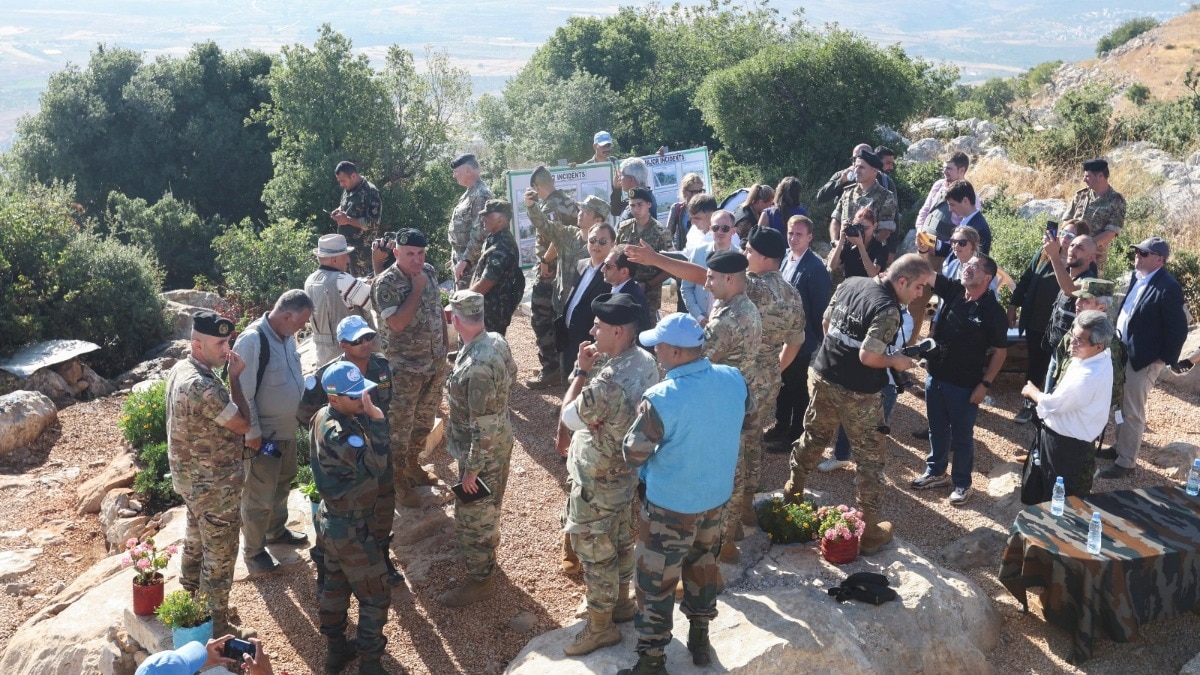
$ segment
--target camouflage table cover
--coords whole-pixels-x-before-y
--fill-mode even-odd
[[[1068,498],[1062,517],[1051,516],[1049,503],[1028,507],[1015,518],[999,572],[999,580],[1028,611],[1026,588],[1044,587],[1041,599],[1046,620],[1071,632],[1073,640],[1072,663],[1090,659],[1097,631],[1102,627],[1115,642],[1128,642],[1137,638],[1141,624],[1200,607],[1200,497],[1190,497],[1179,487],[1165,486]],[[1104,526],[1101,552],[1093,557],[1086,549],[1091,512],[1099,510]]]

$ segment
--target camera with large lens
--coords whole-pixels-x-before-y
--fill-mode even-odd
[[[907,346],[901,349],[901,353],[912,358],[926,358],[929,354],[933,353],[937,350],[938,346],[935,340],[931,337],[928,337],[910,346]]]
[[[857,237],[861,238],[865,233],[865,226],[858,222],[856,222],[849,225],[843,226],[842,233],[844,237]]]

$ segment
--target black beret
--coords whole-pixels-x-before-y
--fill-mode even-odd
[[[769,227],[756,228],[749,237],[749,245],[758,253],[768,258],[781,259],[786,255],[788,249],[785,237],[778,231]]]
[[[649,188],[643,187],[636,187],[628,191],[628,196],[630,200],[639,199],[652,204],[654,203],[653,194]]]
[[[234,323],[230,320],[220,316],[211,311],[206,310],[195,313],[192,318],[192,325],[193,331],[206,335],[216,337],[226,338],[230,336],[234,328]]]
[[[883,170],[883,163],[879,156],[872,152],[864,150],[857,155],[866,163],[877,170]]]
[[[477,163],[476,156],[471,153],[466,153],[459,155],[451,161],[450,165],[451,169],[455,169],[467,163]]]
[[[707,267],[715,272],[726,274],[731,274],[741,272],[747,269],[748,265],[748,261],[744,254],[735,250],[731,249],[722,251],[714,251],[708,254],[706,261]]]
[[[548,169],[543,165],[539,165],[533,172],[530,178],[531,185],[542,183],[548,180],[554,180]]]
[[[1084,171],[1095,172],[1103,172],[1108,170],[1108,164],[1106,160],[1102,159],[1091,159],[1084,162],[1082,166]]]
[[[398,231],[396,235],[396,245],[401,246],[411,246],[423,248],[427,246],[427,240],[424,234],[415,228],[405,228]]]
[[[594,315],[603,322],[612,325],[623,325],[640,322],[644,310],[631,295],[623,293],[607,293],[596,297],[590,305]]]

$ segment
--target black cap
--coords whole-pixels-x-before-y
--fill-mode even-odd
[[[502,213],[506,215],[511,222],[513,215],[511,204],[507,200],[501,199],[491,199],[486,202],[481,214],[484,215],[491,213]]]
[[[210,336],[224,338],[228,338],[232,333],[234,329],[234,323],[229,319],[222,317],[211,311],[205,310],[194,314],[192,318],[192,327],[193,331]]]
[[[629,200],[638,199],[654,204],[653,193],[649,188],[643,187],[636,187],[628,191],[628,196]]]
[[[643,309],[631,295],[623,293],[606,293],[595,298],[591,304],[591,308],[596,318],[610,325],[624,325],[634,323],[638,323],[643,315]]]
[[[459,155],[452,160],[450,164],[450,169],[456,169],[461,166],[468,163],[477,163],[476,156],[471,153],[465,153]]]
[[[396,237],[396,245],[401,246],[411,246],[423,248],[427,246],[427,240],[424,234],[415,228],[405,228],[398,231]]]
[[[542,183],[548,180],[554,180],[548,169],[543,165],[539,165],[533,172],[530,178],[531,185]]]
[[[1084,161],[1082,167],[1084,171],[1095,172],[1102,172],[1107,171],[1109,167],[1107,161],[1103,159],[1091,159]]]
[[[769,227],[758,228],[750,235],[748,243],[758,253],[768,258],[781,259],[786,255],[788,249],[785,237],[778,231]]]
[[[883,164],[879,156],[872,152],[864,150],[857,155],[866,163],[877,170],[883,171]]]
[[[743,253],[730,249],[728,250],[711,252],[707,257],[706,262],[707,267],[715,272],[726,274],[731,274],[741,272],[747,269],[748,265],[748,261]]]

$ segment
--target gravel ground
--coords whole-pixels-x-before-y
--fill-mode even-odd
[[[498,673],[535,634],[571,623],[583,590],[580,581],[558,574],[558,516],[562,505],[565,468],[552,448],[559,393],[532,392],[518,383],[511,398],[516,444],[501,525],[499,594],[485,602],[467,609],[446,609],[436,602],[437,595],[457,584],[465,574],[448,536],[435,552],[446,559],[433,565],[420,587],[395,592],[385,667],[415,673]],[[96,517],[74,516],[74,486],[121,449],[115,426],[119,397],[70,407],[60,413],[60,430],[45,434],[22,463],[6,457],[0,464],[0,479],[20,473],[52,479],[4,493],[9,502],[26,506],[0,512],[0,532],[60,528],[68,534],[61,543],[47,545],[38,568],[19,579],[41,590],[73,578],[105,554]],[[1026,446],[1032,430],[1010,421],[1018,402],[1019,376],[1003,375],[995,389],[996,406],[981,411],[976,433],[975,494],[963,508],[949,506],[942,491],[912,492],[906,484],[924,469],[924,444],[909,434],[923,425],[924,402],[908,393],[901,396],[891,421],[888,516],[899,534],[933,558],[943,546],[981,526],[1006,531],[1008,526],[984,488],[993,465],[1010,460],[1016,449]],[[997,580],[998,560],[993,566],[965,571],[994,600],[1004,619],[1001,645],[989,657],[999,672],[1174,673],[1196,653],[1200,616],[1189,614],[1145,626],[1137,642],[1122,645],[1098,639],[1094,658],[1078,670],[1064,661],[1071,647],[1068,634],[1042,620],[1035,597],[1026,615]],[[232,596],[245,624],[256,628],[275,657],[276,671],[321,672],[325,642],[318,637],[315,593],[311,568],[302,564],[285,568],[275,575],[235,584]],[[1176,440],[1200,444],[1200,432],[1179,413],[1196,407],[1197,402],[1157,389],[1151,394],[1147,445],[1157,447]],[[21,622],[42,606],[44,599],[0,595],[0,649]],[[523,380],[536,374],[536,352],[527,317],[517,315],[508,335]],[[809,486],[847,504],[854,498],[852,471],[842,470],[828,474],[814,473]],[[1121,481],[1097,481],[1097,490],[1123,489],[1169,483],[1162,470],[1142,461],[1135,476]],[[764,486],[775,490],[787,477],[787,456],[768,454],[764,464]],[[455,476],[442,446],[430,460],[444,482]],[[27,536],[0,539],[0,550],[30,546]],[[519,616],[533,628],[525,634],[509,623]],[[84,475],[71,479],[60,472],[78,466]],[[77,562],[58,562],[64,553],[77,557]],[[405,518],[397,518],[396,530],[405,529]]]

